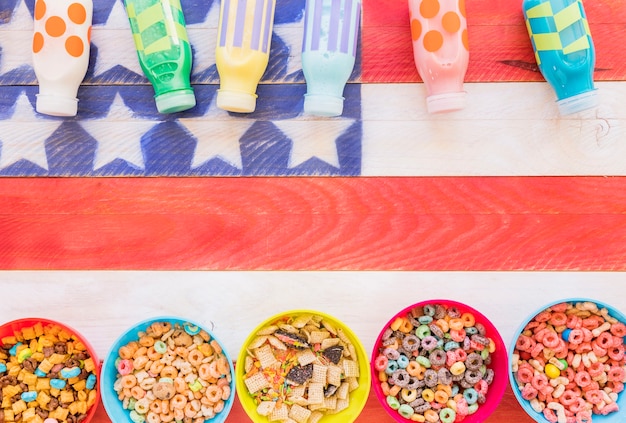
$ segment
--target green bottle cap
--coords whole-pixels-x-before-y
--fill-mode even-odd
[[[192,89],[186,89],[182,90],[178,90],[168,92],[155,96],[156,107],[159,113],[174,113],[190,109],[196,105],[196,100]]]

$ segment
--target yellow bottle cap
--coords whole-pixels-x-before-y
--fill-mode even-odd
[[[232,91],[220,89],[217,94],[217,106],[224,110],[240,113],[250,113],[255,111],[257,95],[238,91]]]

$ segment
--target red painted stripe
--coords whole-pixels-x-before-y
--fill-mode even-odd
[[[542,77],[537,71],[534,56],[521,11],[521,1],[501,0],[497,1],[477,0],[466,2],[470,51],[470,63],[466,76],[466,82],[541,81]],[[409,25],[407,1],[365,1],[363,5],[362,64],[362,82],[419,82],[420,80],[414,65]],[[603,0],[594,2],[584,2],[596,50],[596,68],[595,79],[599,81],[626,80],[626,50],[614,46],[626,44],[626,33],[623,29],[626,22],[626,10],[620,0]]]
[[[547,178],[471,178],[226,178],[28,179],[0,179],[0,196],[4,199],[0,220],[0,269],[256,269],[279,270],[353,269],[458,270],[572,270],[626,270],[626,178]]]
[[[509,387],[508,388],[499,406],[489,418],[484,423],[491,423],[512,422],[519,423],[533,423],[534,421],[523,410],[516,400]],[[355,423],[394,423],[394,421],[379,404],[372,390],[365,407]],[[250,423],[251,421],[244,411],[237,398],[232,409],[226,420],[227,423]],[[92,423],[111,423],[102,404],[97,411]]]

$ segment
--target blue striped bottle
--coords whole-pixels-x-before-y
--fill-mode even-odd
[[[583,5],[582,0],[525,0],[522,5],[527,28],[535,54],[536,61],[543,76],[555,91],[557,98],[557,103],[560,113],[564,115],[573,113],[596,106],[597,100],[593,79],[593,74],[595,63],[595,51]]]
[[[361,0],[306,0],[304,34],[302,52],[302,66],[307,86],[307,91],[304,102],[304,112],[310,114],[324,116],[340,116],[343,111],[343,91],[355,65],[360,22]]]

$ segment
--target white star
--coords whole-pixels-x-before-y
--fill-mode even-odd
[[[337,168],[341,167],[340,166],[336,142],[337,138],[347,130],[355,121],[351,119],[347,119],[329,120],[292,120],[276,121],[272,122],[292,141],[292,147],[289,159],[289,168],[293,168],[303,163],[311,158],[315,157]]]
[[[194,46],[193,69],[193,73],[198,74],[205,71],[216,63],[215,56],[215,51],[217,39],[217,29],[219,20],[220,4],[218,1],[214,1],[204,21],[200,23],[187,25],[187,30],[190,42]]]
[[[127,15],[122,1],[116,0],[108,17],[107,22],[103,25],[95,25],[92,30],[92,42],[98,49],[97,56],[95,60],[94,75],[97,76],[103,73],[117,65],[120,65],[133,72],[139,75],[144,75],[139,63],[134,42]]]
[[[292,22],[285,24],[274,25],[274,31],[282,40],[287,46],[289,50],[289,57],[287,63],[287,76],[302,69],[302,65],[301,54],[304,31],[303,24],[304,20],[302,17],[299,22]]]
[[[79,123],[98,143],[94,160],[94,171],[99,169],[119,158],[139,169],[145,169],[145,164],[141,144],[141,138],[151,127],[155,126],[155,121],[137,119],[132,112],[126,105],[120,95],[117,93],[106,117],[96,120],[86,120]]]
[[[243,168],[240,146],[239,141],[245,132],[254,124],[254,120],[231,117],[227,112],[220,109],[215,105],[216,95],[205,115],[200,117],[188,118],[182,118],[178,121],[196,138],[197,142],[191,167],[195,169],[212,159],[218,158],[238,169]]]
[[[18,2],[11,19],[9,23],[0,27],[0,32],[6,35],[1,38],[5,42],[0,42],[0,47],[2,50],[0,54],[0,75],[21,67],[26,65],[32,67],[32,54],[33,18],[28,9],[24,0]]]
[[[0,168],[5,168],[23,159],[30,161],[44,169],[48,170],[48,165],[45,147],[45,142],[58,128],[62,122],[46,119],[36,114],[26,94],[22,93],[17,99],[13,115],[11,119],[0,121],[0,140],[2,147],[0,154]]]

